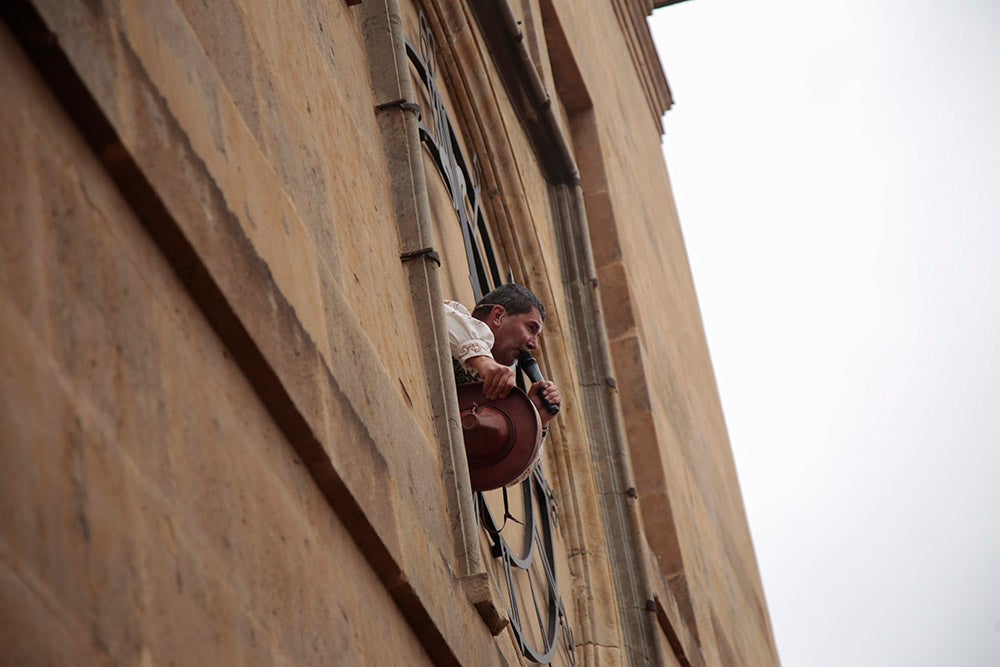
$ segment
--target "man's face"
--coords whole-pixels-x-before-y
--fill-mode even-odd
[[[523,351],[532,351],[536,349],[543,324],[542,318],[538,310],[534,308],[528,312],[516,315],[509,315],[503,307],[496,306],[490,314],[490,318],[487,322],[494,334],[495,340],[492,351],[495,360],[505,365],[512,365]]]

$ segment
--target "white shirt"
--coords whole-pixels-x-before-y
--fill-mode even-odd
[[[466,307],[457,302],[445,300],[444,307],[447,327],[452,358],[458,359],[463,368],[468,371],[473,371],[466,364],[467,359],[477,356],[486,356],[492,358],[491,350],[495,341],[494,335],[487,324],[473,317]]]

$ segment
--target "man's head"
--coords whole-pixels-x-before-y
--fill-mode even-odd
[[[494,358],[500,363],[507,365],[513,364],[521,352],[535,350],[545,317],[545,309],[539,299],[527,288],[514,284],[507,284],[496,288],[481,299],[473,310],[473,316],[487,324],[493,332],[495,340],[492,350]]]

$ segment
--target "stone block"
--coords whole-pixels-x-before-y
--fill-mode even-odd
[[[588,228],[595,266],[599,269],[610,263],[622,260],[622,251],[618,233],[615,223],[615,214],[609,193],[605,190],[585,191],[584,199],[588,223]]]
[[[627,274],[621,262],[616,261],[606,264],[598,269],[598,277],[605,324],[608,336],[612,341],[635,333],[635,319]]]
[[[634,335],[629,335],[612,341],[611,346],[612,356],[615,372],[615,379],[625,419],[630,420],[640,415],[650,412],[651,406],[645,373],[643,347],[638,337]]]

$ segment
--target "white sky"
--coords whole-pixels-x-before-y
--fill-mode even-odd
[[[654,12],[651,23],[676,104],[666,115],[664,144],[782,664],[786,666],[1000,666],[1000,0],[692,0]]]

